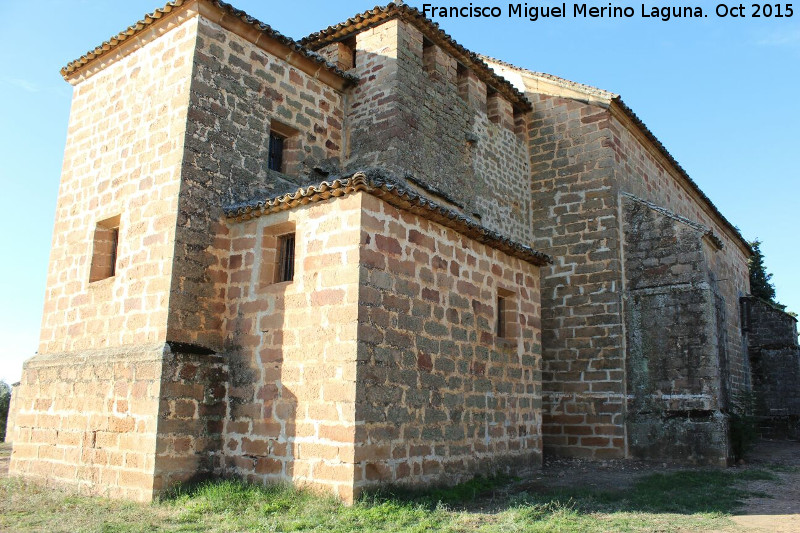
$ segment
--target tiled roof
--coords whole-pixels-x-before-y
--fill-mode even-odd
[[[95,59],[105,55],[114,50],[128,40],[140,34],[154,23],[193,0],[173,0],[155,11],[87,53],[63,67],[60,71],[63,77],[67,78],[74,72]],[[318,54],[305,48],[292,39],[278,32],[268,25],[250,16],[246,13],[224,2],[217,0],[206,0],[211,4],[222,10],[228,15],[238,19],[257,29],[267,36],[326,68],[337,75],[350,81],[356,81],[356,77],[341,70]]]
[[[401,184],[379,175],[368,176],[365,172],[358,172],[348,177],[338,178],[266,200],[240,205],[231,206],[225,210],[226,216],[237,221],[242,221],[312,203],[346,195],[361,191],[377,197],[396,207],[413,213],[449,228],[488,246],[541,267],[552,262],[550,256],[507,238],[446,207],[440,205],[420,195]]]
[[[517,108],[524,111],[531,110],[531,104],[521,92],[503,77],[499,76],[482,60],[481,56],[467,49],[458,43],[448,34],[440,29],[439,25],[427,18],[416,8],[403,4],[390,3],[385,6],[378,6],[350,18],[343,22],[307,36],[299,41],[301,45],[314,49],[318,49],[332,42],[340,41],[353,34],[393,18],[397,18],[412,23],[436,44],[444,49],[466,66],[471,67],[482,81],[506,97]]]
[[[619,94],[608,91],[588,85],[582,84],[549,74],[527,70],[487,56],[482,56],[488,60],[514,70],[550,81],[567,88],[606,100],[609,105],[613,103],[617,105],[639,130],[667,160],[681,176],[689,186],[706,204],[723,225],[733,233],[740,241],[744,248],[752,253],[752,249],[747,241],[741,234],[740,230],[731,223],[719,210],[688,173],[647,126],[629,106],[624,102]]]

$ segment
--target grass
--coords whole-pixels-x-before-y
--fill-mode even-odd
[[[726,517],[748,493],[737,486],[740,482],[755,479],[775,480],[775,475],[761,470],[701,470],[652,475],[642,478],[629,489],[613,491],[563,490],[541,493],[514,491],[513,480],[505,478],[479,478],[453,488],[419,492],[386,492],[368,495],[349,508],[330,498],[284,486],[257,486],[229,480],[216,481],[179,489],[161,502],[145,505],[72,495],[13,479],[0,481],[0,530],[57,532],[206,531],[323,531],[327,533],[385,531],[423,532],[428,531],[576,532],[617,531],[621,532],[676,531],[721,529],[731,525]]]

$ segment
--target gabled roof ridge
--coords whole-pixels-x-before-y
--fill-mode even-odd
[[[334,177],[315,185],[300,187],[295,191],[258,201],[230,206],[224,209],[226,217],[235,221],[243,221],[315,202],[322,201],[362,191],[377,197],[398,208],[417,214],[486,245],[533,264],[542,266],[553,262],[551,257],[528,246],[520,243],[482,225],[450,208],[441,205],[417,193],[398,181],[382,175],[360,171],[345,177]]]
[[[689,185],[700,197],[725,226],[739,239],[744,248],[752,254],[753,252],[749,242],[743,236],[740,230],[727,219],[689,174],[656,136],[629,106],[622,99],[618,94],[616,97],[612,99],[632,122],[639,128],[643,135],[651,141],[656,148],[678,172],[686,181]]]
[[[420,29],[427,32],[427,36],[439,41],[437,44],[450,48],[456,59],[474,66],[479,78],[506,96],[514,104],[526,111],[532,107],[525,95],[483,61],[481,55],[469,50],[457,42],[436,23],[423,15],[417,8],[401,3],[390,2],[384,6],[378,6],[353,16],[342,22],[306,36],[298,41],[301,45],[316,49],[326,45],[343,39],[357,32],[383,22],[397,16],[416,25]]]
[[[129,39],[141,33],[154,23],[178,8],[194,0],[172,0],[163,7],[145,15],[143,19],[125,29],[121,32],[105,41],[79,58],[70,62],[59,71],[66,80],[71,74],[95,59],[105,55],[114,50]],[[284,45],[326,68],[341,77],[355,82],[355,77],[351,74],[343,71],[315,52],[308,50],[293,39],[282,34],[268,25],[227,3],[220,0],[205,0],[233,17],[239,19]]]
[[[561,86],[569,88],[595,96],[601,97],[610,100],[620,96],[619,94],[594,86],[577,82],[555,75],[538,71],[534,71],[520,67],[502,60],[483,54],[478,54],[483,60],[499,64],[510,69],[529,74],[555,82]]]

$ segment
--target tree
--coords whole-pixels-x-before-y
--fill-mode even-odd
[[[4,382],[0,380],[0,443],[5,439],[7,419],[8,417],[10,404],[11,394],[12,391],[10,386]]]
[[[777,302],[775,298],[776,295],[774,286],[770,281],[773,275],[767,272],[764,262],[764,256],[760,249],[761,242],[757,239],[750,243],[753,250],[753,254],[749,261],[750,290],[752,295],[762,299],[785,311],[785,306]]]

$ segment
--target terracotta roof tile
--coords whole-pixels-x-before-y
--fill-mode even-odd
[[[87,53],[63,67],[60,72],[65,79],[82,67],[97,58],[105,55],[112,51],[131,38],[141,33],[154,23],[193,0],[173,0],[142,19]],[[292,39],[275,30],[270,26],[252,17],[243,11],[235,8],[229,4],[218,0],[207,0],[213,5],[222,10],[227,14],[241,20],[262,32],[266,35],[328,69],[339,76],[352,82],[358,80],[353,74],[344,72],[318,54],[305,48]]]
[[[552,262],[550,256],[503,236],[448,208],[440,205],[407,188],[406,186],[379,175],[370,176],[363,172],[358,172],[348,177],[338,178],[315,185],[300,188],[296,191],[261,201],[231,206],[225,209],[226,216],[236,221],[242,221],[312,203],[346,195],[361,191],[377,197],[396,207],[413,213],[449,228],[493,248],[536,265],[542,266]]]
[[[350,18],[343,22],[307,36],[299,41],[301,45],[314,49],[318,49],[332,42],[340,41],[351,35],[394,18],[399,18],[413,24],[435,43],[446,50],[458,60],[473,69],[481,80],[502,94],[520,110],[527,111],[531,109],[531,104],[521,92],[503,77],[498,75],[482,60],[481,56],[467,49],[458,43],[448,34],[441,29],[438,24],[425,17],[418,9],[404,4],[389,3],[385,6],[378,6]]]

